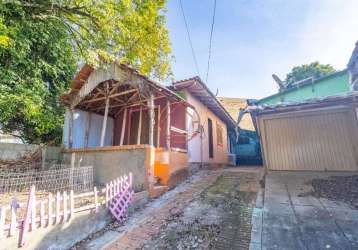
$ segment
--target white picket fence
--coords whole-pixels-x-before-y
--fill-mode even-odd
[[[28,203],[18,203],[14,197],[10,205],[0,206],[0,240],[17,235],[19,235],[19,246],[23,245],[25,241],[25,237],[28,232],[34,231],[40,228],[44,228],[64,223],[70,222],[75,213],[88,210],[93,210],[97,212],[100,206],[105,205],[108,207],[109,202],[120,192],[122,191],[124,186],[128,185],[132,186],[132,175],[131,172],[128,176],[126,175],[120,177],[106,184],[106,187],[100,190],[94,187],[93,191],[84,193],[74,194],[73,190],[55,193],[55,195],[51,193],[44,199],[36,200],[35,190],[36,186],[32,186],[29,194]],[[79,202],[85,198],[91,198],[84,206]],[[18,213],[20,209],[23,213]],[[25,215],[23,212],[25,208]]]

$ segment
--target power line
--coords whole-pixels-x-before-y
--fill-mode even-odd
[[[188,25],[184,11],[183,4],[182,5],[182,0],[179,0],[180,5],[186,29],[189,43],[191,48],[191,51],[194,62],[198,76],[200,76],[199,68],[198,65],[195,53],[192,42],[190,34]]]
[[[214,0],[214,5],[212,21],[211,25],[210,36],[209,44],[208,61],[207,66],[206,79],[206,83],[208,83],[208,79],[210,67],[211,52],[212,48],[212,41],[214,26],[215,22],[216,10],[216,0]]]

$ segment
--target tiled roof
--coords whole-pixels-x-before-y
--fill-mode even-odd
[[[174,82],[172,87],[176,90],[180,90],[184,89],[188,90],[191,94],[207,107],[232,129],[236,127],[236,120],[232,118],[232,117],[206,85],[202,82],[200,78],[196,76],[196,77],[191,78]]]
[[[358,106],[358,91],[353,91],[343,94],[337,95],[319,98],[315,98],[299,102],[283,103],[278,104],[274,105],[266,105],[250,106],[245,110],[249,112],[254,112],[259,114],[276,113],[294,111],[329,106],[343,105],[348,103],[352,104],[352,103]]]

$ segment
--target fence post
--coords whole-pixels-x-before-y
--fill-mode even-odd
[[[120,192],[120,186],[121,182],[120,184],[120,178],[117,178],[116,180],[117,186],[116,190],[116,194],[117,196]]]
[[[73,219],[74,213],[74,193],[73,188],[70,192],[70,219]]]
[[[57,192],[56,197],[56,220],[55,224],[58,224],[60,220],[60,201],[61,197],[60,196],[60,192]]]
[[[31,216],[31,231],[34,231],[36,228],[36,196],[34,192],[32,203]]]
[[[45,204],[44,200],[41,200],[40,205],[40,227],[44,227],[45,223]]]
[[[120,178],[120,191],[123,192],[123,184],[124,180],[122,175]]]
[[[133,179],[132,172],[130,172],[129,175],[129,184],[131,188],[133,184]]]
[[[5,221],[6,213],[5,206],[1,206],[0,209],[0,239],[4,238],[4,229]]]
[[[99,206],[98,202],[98,198],[97,189],[98,188],[94,187],[94,195],[95,209],[96,214],[98,211],[98,204]]]
[[[110,184],[106,183],[105,196],[106,206],[108,209],[109,205],[109,185]]]
[[[114,195],[115,197],[118,193],[118,189],[119,185],[118,179],[117,177],[114,181],[115,184],[114,189]]]
[[[10,225],[9,236],[13,236],[15,234],[17,223],[16,215],[16,211],[18,207],[18,205],[17,201],[15,197],[13,197],[11,203],[11,220]]]
[[[113,198],[113,181],[110,181],[110,196],[109,194],[110,202]]]
[[[25,241],[25,237],[29,227],[30,218],[31,214],[32,203],[34,199],[35,193],[35,185],[31,186],[30,191],[28,198],[27,205],[26,209],[25,218],[22,224],[22,226],[20,231],[19,242],[19,246],[21,247],[24,245]]]
[[[52,195],[51,191],[48,195],[48,222],[47,226],[49,226],[53,224],[52,217]]]
[[[66,222],[68,217],[67,204],[67,193],[65,190],[63,193],[63,222]]]

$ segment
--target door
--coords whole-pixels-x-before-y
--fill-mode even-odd
[[[358,170],[357,165],[357,136],[358,132],[353,110],[345,109],[325,110],[306,112],[297,112],[286,115],[274,115],[270,117],[264,118],[260,121],[260,127],[263,127],[263,143],[265,159],[265,163],[268,169],[273,170],[301,170],[324,171],[353,171]]]
[[[210,119],[208,119],[208,135],[209,151],[209,158],[213,158],[214,157],[213,146],[213,133],[212,120]]]

